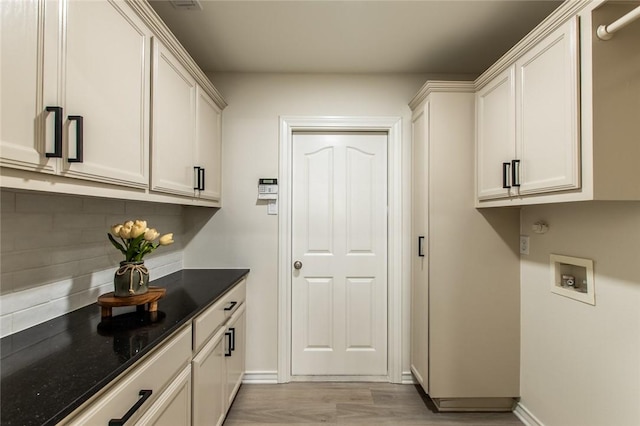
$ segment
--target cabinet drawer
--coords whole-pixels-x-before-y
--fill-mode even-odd
[[[218,301],[208,308],[193,321],[193,350],[196,354],[216,331],[235,311],[244,301],[246,296],[246,278],[243,279]]]
[[[137,365],[126,371],[123,378],[118,381],[95,401],[80,409],[79,413],[63,424],[76,425],[101,424],[108,424],[111,419],[120,419],[141,399],[140,390],[151,390],[152,394],[148,398],[131,417],[131,424],[149,408],[160,395],[162,391],[168,384],[191,359],[191,326],[188,326],[159,348],[153,351],[150,356]]]

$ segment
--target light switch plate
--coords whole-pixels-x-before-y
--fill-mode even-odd
[[[278,213],[278,208],[277,199],[270,199],[269,201],[268,199],[267,210],[268,215],[277,215]]]
[[[525,235],[521,235],[520,238],[519,250],[520,254],[529,255],[529,236]]]

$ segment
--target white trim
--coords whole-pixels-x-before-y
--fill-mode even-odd
[[[394,383],[402,383],[401,365],[402,361],[402,245],[403,241],[402,208],[402,119],[398,117],[338,117],[334,116],[312,117],[280,116],[279,195],[279,232],[278,267],[278,383],[286,383],[291,381],[291,276],[290,272],[291,258],[291,173],[292,137],[294,131],[308,131],[312,130],[327,131],[333,130],[344,131],[383,131],[388,132],[388,298],[388,381]]]
[[[402,375],[401,384],[408,384],[413,385],[418,384],[414,379],[414,378],[411,372],[409,371],[404,371],[406,372],[402,372]]]
[[[513,411],[514,415],[519,419],[527,426],[544,426],[544,424],[531,413],[525,406],[520,403],[518,403]]]
[[[409,103],[409,106],[413,112],[431,93],[439,92],[454,93],[458,92],[463,93],[475,93],[475,85],[473,81],[446,81],[430,80],[425,83],[414,97]]]
[[[242,382],[244,384],[278,384],[278,375],[277,371],[246,371],[244,375]]]

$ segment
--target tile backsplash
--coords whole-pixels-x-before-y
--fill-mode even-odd
[[[0,193],[0,336],[8,335],[95,302],[100,294],[113,290],[113,273],[123,257],[108,241],[106,235],[111,225],[129,219],[144,219],[162,234],[173,231],[175,244],[164,246],[145,258],[145,264],[149,268],[152,280],[182,269],[184,224],[182,207],[178,205],[106,199],[88,197],[13,191],[4,189]]]

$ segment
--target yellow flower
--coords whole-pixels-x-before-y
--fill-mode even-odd
[[[164,235],[159,239],[159,244],[164,246],[165,245],[169,245],[173,243],[174,242],[173,237],[173,233],[169,233]]]
[[[123,226],[131,228],[134,224],[134,222],[132,221],[128,221],[124,223]]]
[[[119,232],[119,236],[124,239],[128,239],[131,238],[131,234],[132,228],[131,226],[127,226],[127,221],[122,227]]]
[[[121,229],[124,226],[121,224],[116,224],[111,227],[111,234],[116,237],[118,237]]]
[[[134,225],[133,225],[131,229],[130,238],[136,238],[143,234],[147,231],[146,222],[136,221]]]
[[[147,230],[144,235],[144,239],[147,241],[152,241],[158,238],[160,234],[158,233],[156,229],[152,228],[151,229],[147,229]]]
[[[144,220],[135,220],[134,225],[135,226],[141,227],[146,229],[147,227],[147,222]]]

